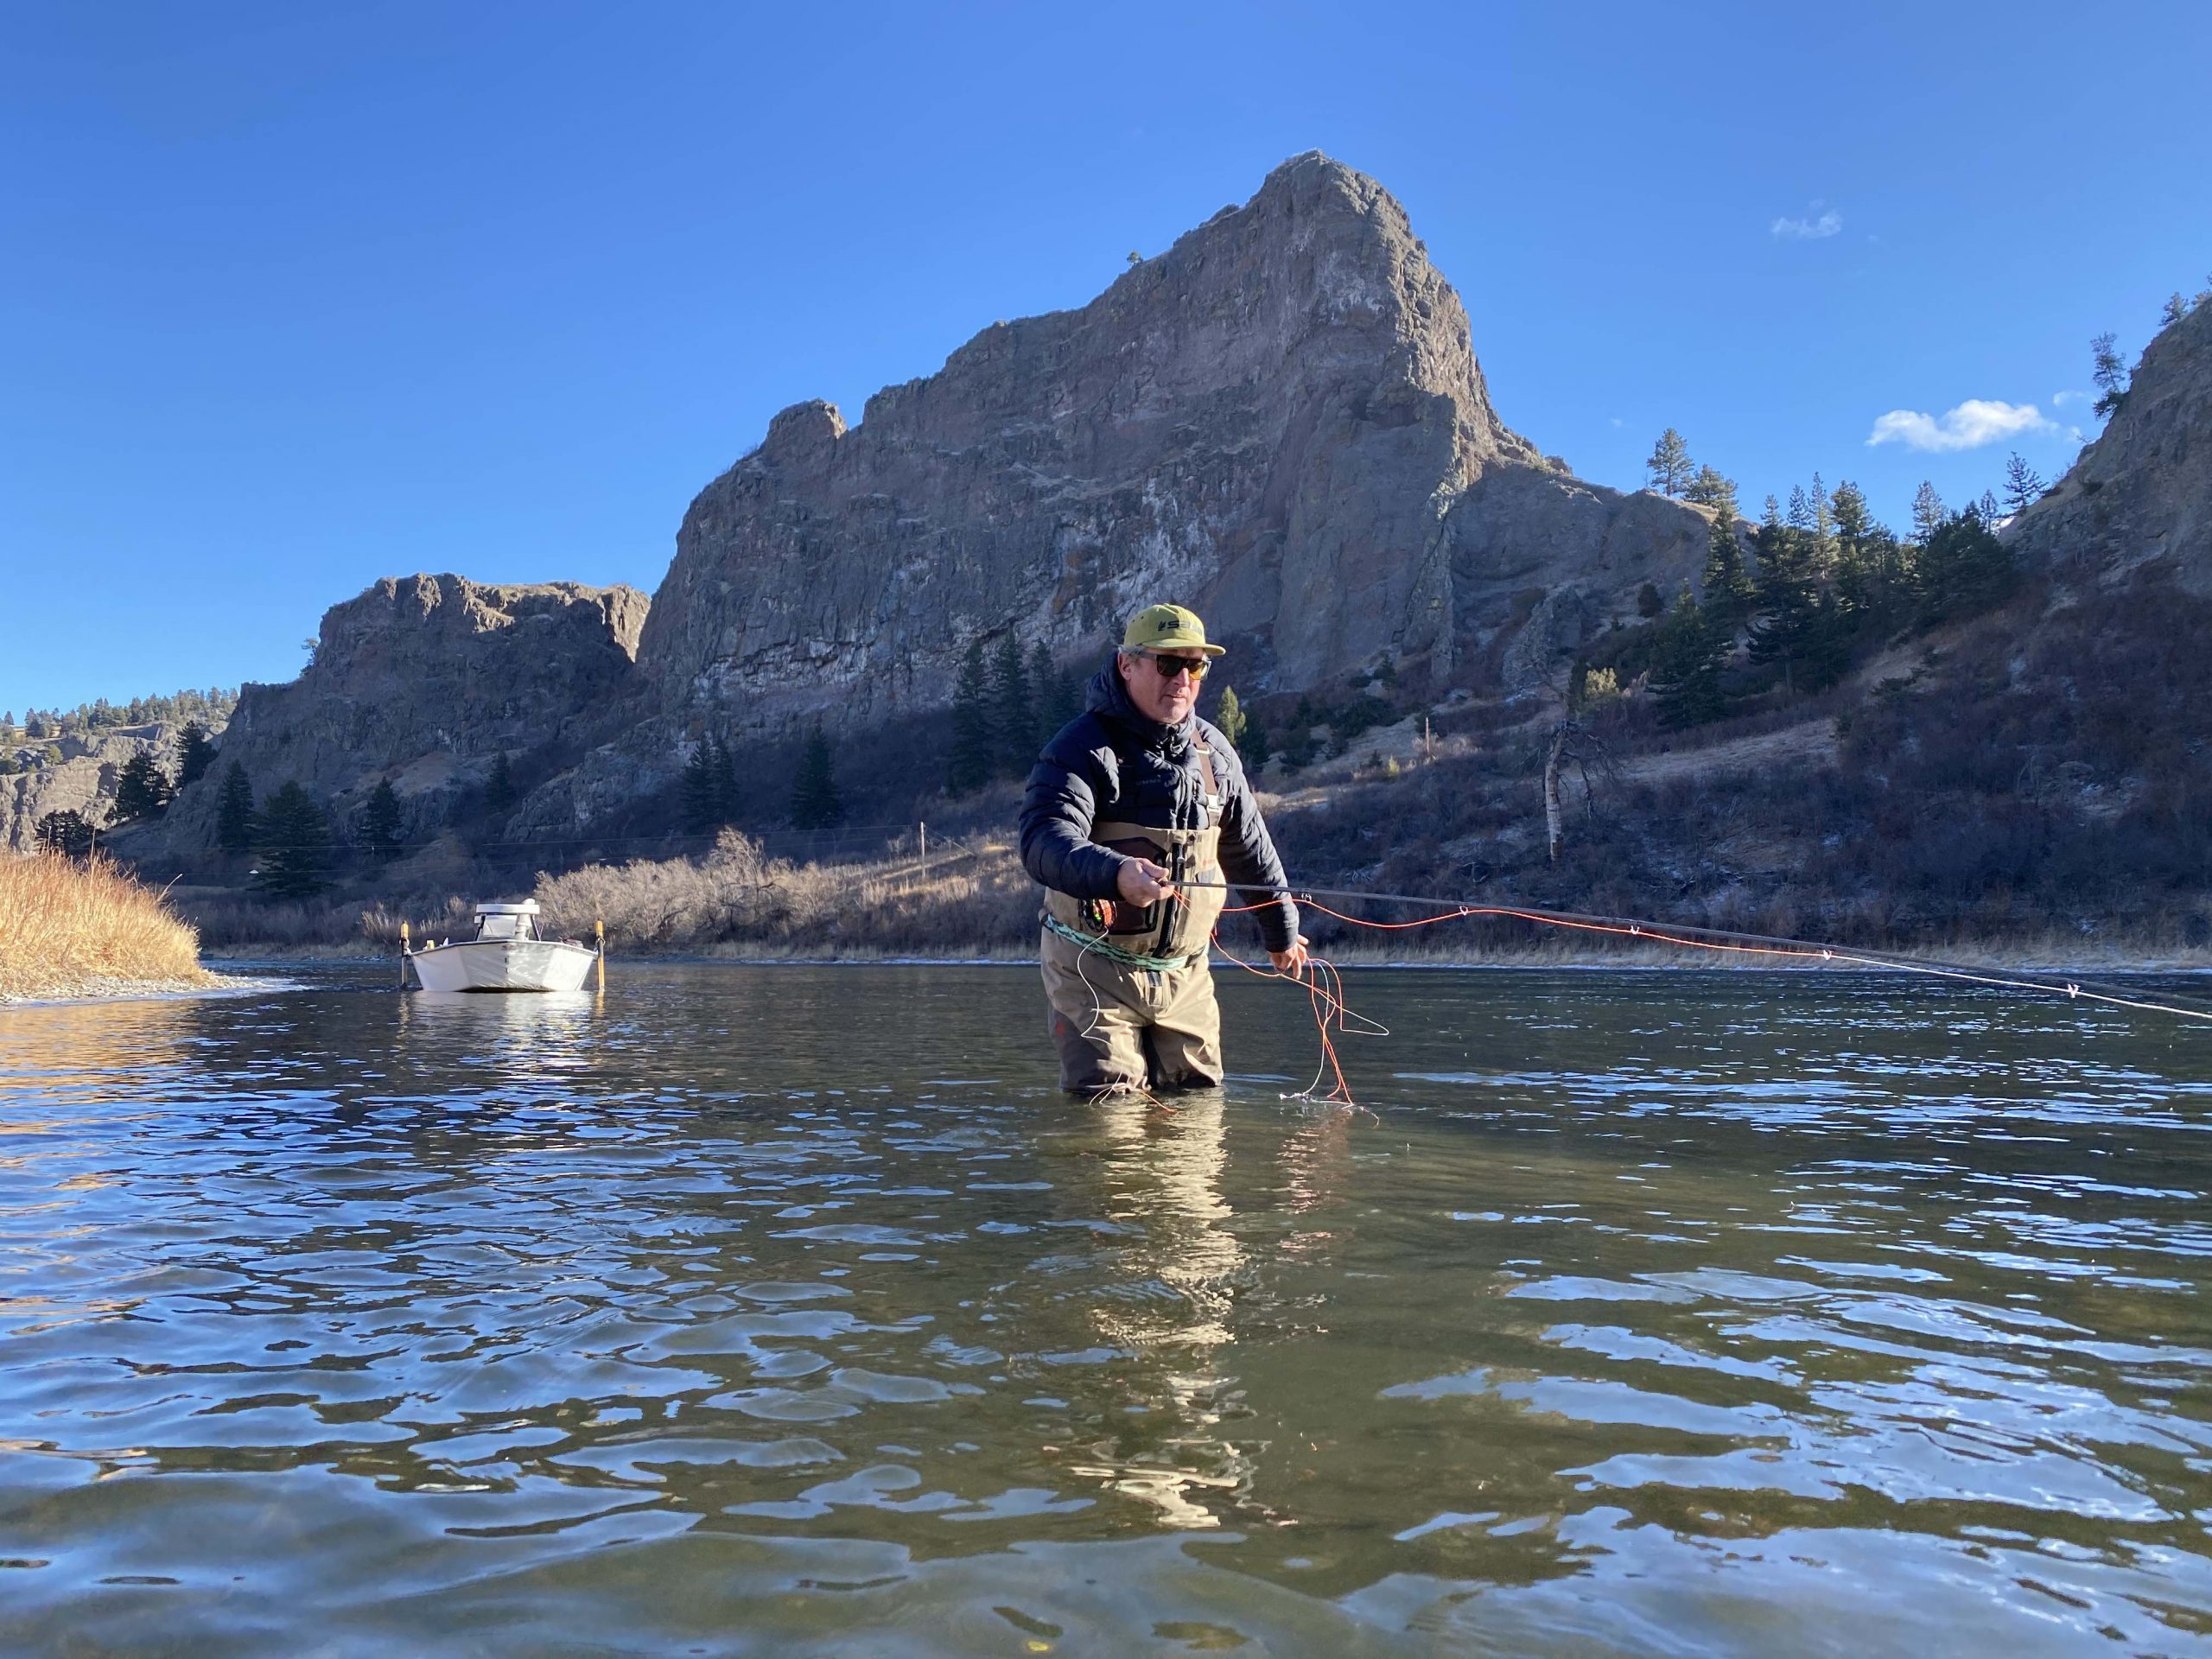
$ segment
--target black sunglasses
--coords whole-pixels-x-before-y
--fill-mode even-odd
[[[1185,671],[1194,679],[1202,679],[1207,672],[1210,665],[1208,659],[1203,657],[1167,656],[1154,653],[1150,657],[1163,680],[1172,680]]]

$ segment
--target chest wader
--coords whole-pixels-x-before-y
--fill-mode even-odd
[[[1211,937],[1227,899],[1218,861],[1223,798],[1210,749],[1196,746],[1205,788],[1201,827],[1179,830],[1171,822],[1158,825],[1116,817],[1094,823],[1092,842],[1164,867],[1178,892],[1143,907],[1121,900],[1082,899],[1047,889],[1041,952],[1055,1043],[1061,1055],[1063,1087],[1081,1091],[1125,1086],[1212,1085],[1222,1078],[1218,1013],[1206,959]],[[1192,890],[1181,885],[1190,880],[1214,884]]]

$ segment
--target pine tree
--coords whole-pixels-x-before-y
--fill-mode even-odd
[[[1033,743],[1029,763],[1033,764],[1037,753],[1065,721],[1056,721],[1051,717],[1057,671],[1047,647],[1040,641],[1032,647],[1027,666],[1027,685],[1033,705]]]
[[[1724,505],[1712,526],[1702,578],[1704,613],[1714,628],[1725,634],[1732,645],[1735,632],[1751,615],[1756,601],[1756,590],[1745,564],[1733,513]]]
[[[2093,408],[2099,416],[2107,416],[2118,411],[2125,404],[2131,378],[2116,350],[2116,336],[2108,331],[2093,340],[2093,380],[2101,393]]]
[[[1913,503],[1914,540],[1924,547],[1948,516],[1945,505],[1931,481],[1923,480],[1916,493]]]
[[[2040,497],[2046,487],[2043,480],[2018,453],[2015,452],[2009,457],[2005,472],[2005,504],[2011,513],[2016,516]]]
[[[361,844],[378,861],[387,861],[396,856],[399,849],[403,811],[396,791],[389,779],[380,779],[363,809],[358,826]]]
[[[253,840],[256,819],[255,799],[246,774],[240,762],[233,760],[225,771],[217,819],[217,842],[224,851],[238,855],[249,850]]]
[[[1249,726],[1248,717],[1232,687],[1224,684],[1221,691],[1213,723],[1218,728],[1232,750],[1242,751]]]
[[[1646,465],[1652,486],[1670,497],[1681,494],[1692,479],[1692,462],[1683,437],[1671,426],[1662,434]]]
[[[832,751],[821,724],[816,724],[808,740],[794,783],[791,811],[793,823],[800,830],[810,831],[831,827],[844,821],[844,810],[835,779]]]
[[[1083,685],[1074,672],[1065,667],[1054,668],[1047,678],[1037,682],[1041,709],[1040,732],[1046,741],[1083,713]]]
[[[1803,667],[1814,647],[1818,622],[1819,583],[1812,565],[1812,537],[1809,529],[1777,522],[1764,524],[1757,535],[1759,559],[1758,582],[1758,619],[1751,628],[1749,651],[1753,662],[1779,667],[1785,690],[1805,690]],[[1809,505],[1797,490],[1792,505],[1805,505],[1809,519]]]
[[[1853,558],[1860,554],[1875,524],[1864,492],[1848,480],[1840,481],[1828,502],[1836,553],[1840,557]]]
[[[256,849],[259,860],[255,885],[273,898],[303,899],[325,887],[330,836],[323,810],[297,781],[288,781],[268,798],[260,815]]]
[[[1649,682],[1660,723],[1669,729],[1680,729],[1719,718],[1727,710],[1727,698],[1721,681],[1731,642],[1710,620],[1686,585],[1659,628]]]
[[[518,793],[506,753],[502,750],[497,753],[484,788],[484,803],[487,811],[502,817],[513,809]]]
[[[1832,572],[1837,553],[1837,542],[1833,499],[1826,488],[1821,474],[1817,471],[1813,474],[1810,495],[1815,569],[1824,576]]]
[[[1710,465],[1703,465],[1684,491],[1684,499],[1694,504],[1726,510],[1733,518],[1738,512],[1736,482],[1720,474]]]
[[[980,638],[970,644],[955,686],[951,708],[952,747],[948,766],[947,786],[955,796],[969,794],[985,786],[991,779],[994,746],[988,678]]]
[[[73,810],[51,811],[38,818],[34,831],[40,844],[50,850],[72,858],[83,858],[91,852],[94,841],[94,827],[79,813]]]
[[[2183,320],[2190,309],[2189,302],[2177,289],[2170,296],[2162,310],[2161,323],[2162,329]]]
[[[179,734],[179,771],[176,787],[181,791],[195,782],[209,770],[216,753],[203,725],[197,719],[186,721]]]
[[[1639,588],[1637,597],[1637,607],[1639,616],[1645,619],[1657,618],[1666,611],[1666,602],[1656,583],[1647,580]]]
[[[734,751],[724,737],[717,737],[714,747],[711,798],[718,825],[734,824],[739,816],[741,795]]]
[[[734,754],[717,734],[709,734],[696,744],[684,767],[680,787],[683,817],[686,830],[692,835],[709,835],[734,820],[740,801]]]
[[[993,653],[990,668],[989,701],[995,772],[1010,777],[1025,777],[1036,760],[1039,741],[1036,730],[1036,708],[1031,696],[1022,649],[1017,638],[1010,631],[1002,636]]]
[[[118,824],[159,817],[166,809],[174,795],[173,786],[151,751],[142,750],[125,761],[118,776],[112,820]]]

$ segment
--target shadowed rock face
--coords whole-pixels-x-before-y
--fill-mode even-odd
[[[1061,654],[1099,649],[1136,607],[1166,598],[1196,606],[1236,652],[1238,684],[1301,689],[1387,657],[1424,660],[1440,683],[1461,666],[1463,645],[1494,635],[1497,594],[1571,583],[1592,614],[1649,579],[1672,586],[1699,568],[1707,524],[1681,505],[1582,484],[1552,467],[1491,409],[1460,300],[1429,263],[1400,205],[1372,181],[1315,153],[1278,168],[1249,204],[1221,213],[1080,309],[993,326],[956,353],[938,374],[879,392],[851,430],[828,404],[801,404],[776,416],[764,442],[693,502],[639,644],[639,664],[674,728],[700,714],[737,729],[772,734],[804,718],[850,727],[946,702],[968,643],[1007,627]],[[1505,653],[1524,678],[1549,666],[1529,663]]]
[[[211,840],[222,774],[232,760],[244,765],[258,796],[296,779],[341,816],[356,808],[381,776],[392,776],[413,832],[435,830],[453,795],[486,775],[497,755],[574,748],[634,690],[634,652],[649,601],[635,589],[572,584],[487,585],[448,575],[385,579],[324,615],[312,665],[289,684],[245,686],[208,776],[181,798],[156,831],[162,844],[195,849]]]
[[[2163,331],[2145,351],[2124,404],[2050,493],[2025,509],[2006,530],[2006,539],[2024,560],[2113,577],[2154,564],[2169,568],[2181,586],[2212,595],[2212,304],[2202,304]]]

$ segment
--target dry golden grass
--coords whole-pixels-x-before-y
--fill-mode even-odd
[[[130,986],[195,987],[218,982],[199,966],[197,932],[170,912],[161,897],[99,857],[81,864],[48,853],[28,858],[0,857],[0,998],[82,995]]]
[[[589,866],[559,875],[540,875],[536,889],[546,934],[589,938],[594,919],[603,918],[614,949],[690,950],[735,943],[797,953],[861,957],[884,954],[969,952],[1035,938],[1036,893],[1009,847],[992,842],[948,849],[923,864],[910,857],[838,864],[798,864],[765,856],[758,842],[727,830],[705,857]]]

